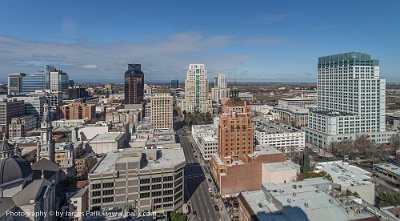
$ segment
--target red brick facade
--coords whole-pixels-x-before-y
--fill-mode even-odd
[[[286,156],[282,153],[275,154],[270,154],[260,155],[253,159],[254,158],[247,157],[246,160],[248,163],[237,165],[227,166],[226,164],[222,165],[216,164],[216,156],[214,155],[210,163],[210,167],[212,171],[214,177],[219,187],[221,195],[233,194],[237,194],[243,191],[260,190],[262,182],[262,164],[265,163],[283,162],[286,160]],[[225,173],[225,175],[221,176],[221,173]]]
[[[89,120],[94,119],[96,116],[96,109],[95,105],[89,105],[79,102],[75,102],[70,104],[59,107],[59,113],[60,119],[74,120],[79,119],[83,119],[87,118]]]

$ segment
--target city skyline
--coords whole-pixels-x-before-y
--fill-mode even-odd
[[[128,63],[141,63],[147,81],[169,81],[175,78],[183,82],[188,64],[199,63],[207,65],[209,81],[218,73],[225,73],[231,83],[235,72],[237,81],[258,82],[317,82],[317,71],[315,67],[318,57],[345,52],[359,51],[370,54],[380,60],[381,76],[391,83],[400,82],[399,43],[400,28],[399,1],[368,1],[360,3],[356,1],[342,1],[328,2],[312,1],[302,2],[282,1],[278,2],[256,1],[249,4],[237,1],[173,2],[148,1],[139,3],[134,1],[119,1],[85,2],[71,1],[54,4],[49,1],[34,2],[26,1],[1,1],[0,8],[0,81],[6,81],[8,74],[21,72],[29,74],[44,70],[44,65],[53,65],[70,74],[70,78],[79,81],[123,82],[123,74]]]

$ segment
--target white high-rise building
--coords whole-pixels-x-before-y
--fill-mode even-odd
[[[191,112],[197,111],[202,112],[211,112],[211,101],[208,97],[208,87],[207,72],[205,69],[204,64],[190,64],[186,74],[185,87],[185,98],[182,104],[182,111]]]
[[[214,88],[227,88],[227,82],[225,74],[217,74],[214,78]]]
[[[227,82],[225,74],[217,74],[214,78],[214,86],[212,89],[211,97],[213,101],[218,102],[222,99],[229,98],[230,96],[230,88],[227,88]]]
[[[69,77],[69,75],[65,73],[60,70],[56,70],[58,71],[50,72],[50,89],[51,93],[53,93],[62,92],[63,96],[63,98],[68,98]]]
[[[372,59],[369,54],[358,52],[347,53],[321,57],[318,60],[318,74],[317,91],[318,95],[317,108],[310,110],[309,115],[308,127],[305,128],[306,134],[306,142],[325,148],[333,141],[340,141],[346,139],[354,139],[358,136],[365,134],[369,135],[371,141],[379,143],[388,142],[392,132],[386,132],[385,123],[385,79],[381,79],[379,75],[379,61]]]

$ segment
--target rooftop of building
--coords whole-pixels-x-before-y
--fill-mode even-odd
[[[261,118],[260,121],[260,125],[255,128],[256,131],[269,134],[289,133],[295,133],[300,132],[299,130],[294,127],[289,126],[285,124],[279,122],[271,121]]]
[[[174,134],[174,130],[171,128],[161,128],[157,129],[154,129],[153,133],[159,135],[170,135]]]
[[[108,126],[112,123],[111,122],[103,121],[98,121],[94,124],[88,124],[84,127],[103,127]]]
[[[321,162],[316,164],[315,168],[315,172],[324,171],[331,175],[333,182],[345,187],[371,184],[372,179],[371,177],[371,173],[356,166],[350,165],[349,163],[341,161],[331,161],[329,162]]]
[[[400,177],[400,167],[396,165],[389,163],[377,163],[379,164],[374,164],[374,167],[378,169],[388,171],[388,172],[393,174],[397,176],[398,177]]]
[[[82,123],[82,124],[86,123],[87,120],[83,119],[59,119],[60,120],[55,120],[51,122],[54,123],[69,123],[67,122],[74,123]]]
[[[69,142],[61,142],[53,144],[55,145],[55,151],[62,151],[72,148],[70,149],[74,149],[80,146],[81,144],[81,142],[75,142],[77,143]]]
[[[253,154],[246,155],[252,158],[257,158],[258,156],[267,155],[279,154],[283,154],[283,153],[275,148],[275,147],[267,145],[257,145]],[[240,165],[245,163],[243,161],[239,159],[239,160],[232,161],[232,163],[227,165],[227,166]],[[214,157],[219,165],[223,165],[224,164],[222,160],[218,155],[219,154],[213,154]],[[229,156],[227,156],[223,158],[232,158]]]
[[[379,64],[378,60],[373,60],[370,55],[365,53],[359,52],[347,52],[349,53],[345,53],[332,55],[320,57],[318,59],[318,68],[331,67],[353,66],[366,66],[379,65]]]
[[[107,113],[115,114],[119,114],[123,113],[128,114],[137,114],[142,112],[142,110],[140,109],[121,109],[115,110],[109,109],[111,110],[107,110]]]
[[[299,165],[295,163],[290,160],[288,160],[284,162],[268,163],[263,164],[263,167],[267,168],[270,171],[283,171],[293,169],[300,169],[300,165]]]
[[[199,131],[204,131],[213,130],[215,129],[214,124],[207,124],[205,125],[194,125],[192,126],[192,130]]]
[[[200,137],[206,142],[218,142],[218,136],[217,135],[213,135],[212,136],[208,136]]]
[[[164,135],[160,136],[154,136],[150,138],[148,138],[146,142],[146,146],[153,145],[171,144],[174,144],[175,142],[175,136],[173,135]]]
[[[315,102],[316,100],[316,98],[314,97],[295,97],[293,98],[281,98],[281,100],[286,101],[311,101]]]
[[[114,172],[116,163],[130,162],[134,162],[138,163],[142,160],[143,154],[147,154],[156,155],[160,157],[158,159],[148,160],[147,164],[142,164],[140,170],[151,170],[165,168],[172,168],[181,163],[183,164],[186,162],[183,150],[178,143],[178,145],[165,146],[160,146],[156,148],[151,149],[139,148],[128,148],[120,150],[107,153],[103,158],[97,165],[91,173],[107,173]]]
[[[310,112],[318,114],[325,115],[333,117],[337,117],[344,116],[342,117],[349,116],[358,116],[358,115],[351,113],[342,112],[336,111],[325,111],[314,109],[310,109]]]
[[[295,114],[303,114],[307,115],[309,111],[309,109],[307,108],[298,107],[294,106],[276,106],[272,108],[275,110],[282,110]]]
[[[283,153],[275,148],[275,147],[267,145],[257,145],[255,148],[254,154],[249,154],[250,156],[252,155],[256,156],[261,155],[266,155],[277,154],[281,154]]]
[[[353,215],[348,213],[343,205],[328,193],[330,185],[329,181],[323,178],[313,178],[298,182],[282,184],[263,184],[262,190],[254,191],[242,192],[240,197],[244,199],[249,207],[256,215],[259,220],[347,220],[370,217],[372,214],[357,214]]]
[[[238,98],[235,99],[231,98],[232,99],[228,99],[225,103],[225,105],[231,107],[238,106],[242,107],[240,106],[244,106],[246,105],[246,101],[242,100]],[[239,95],[242,97],[243,97],[247,94],[242,94],[244,95]]]
[[[119,140],[124,134],[124,132],[107,132],[105,133],[96,135],[90,142],[93,143],[112,142]]]

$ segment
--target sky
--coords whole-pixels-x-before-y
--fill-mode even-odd
[[[216,73],[225,73],[230,83],[236,75],[236,82],[316,82],[318,57],[354,51],[359,51],[371,54],[372,58],[380,60],[380,76],[392,83],[400,83],[400,0],[338,0],[332,1],[310,0],[305,1],[293,0],[251,0],[247,1],[203,0],[85,0],[54,1],[36,0],[0,0],[0,81],[6,81],[9,73],[33,73],[44,70],[44,65],[51,65],[68,73],[70,78],[76,82],[123,82],[123,75],[129,63],[141,63],[146,82],[178,80],[184,81],[189,64],[205,64],[210,80]]]

